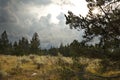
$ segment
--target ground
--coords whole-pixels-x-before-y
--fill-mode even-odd
[[[82,57],[77,58],[67,57],[63,57],[62,55],[56,56],[48,56],[50,55],[44,56],[31,55],[27,56],[18,56],[4,55],[0,55],[0,80],[85,80],[120,80],[120,67],[118,63],[118,62],[114,61],[116,62],[111,61],[104,63],[106,62],[101,59],[93,59]]]

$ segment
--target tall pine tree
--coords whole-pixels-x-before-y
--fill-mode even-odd
[[[1,35],[0,42],[0,51],[6,54],[8,53],[10,46],[10,45],[7,33],[5,30]]]
[[[30,50],[32,54],[38,54],[38,53],[40,50],[40,42],[38,33],[35,32],[33,35],[30,46]]]

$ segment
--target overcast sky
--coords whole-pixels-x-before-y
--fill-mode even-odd
[[[88,11],[85,0],[0,0],[0,34],[5,30],[7,31],[9,38],[12,41],[16,41],[22,37],[22,36],[27,38],[30,40],[32,37],[33,33],[37,32],[39,35],[39,36],[41,43],[41,47],[43,48],[47,48],[51,46],[53,46],[58,47],[61,43],[66,44],[71,42],[75,39],[79,40],[79,42],[82,38],[82,31],[72,30],[65,24],[65,19],[64,14],[67,14],[68,10],[72,11],[77,15],[81,14],[84,16],[86,15]]]

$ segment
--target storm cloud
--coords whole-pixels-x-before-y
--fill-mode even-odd
[[[63,0],[60,2],[61,0],[55,0],[57,1],[49,0],[14,0],[0,0],[0,35],[5,29],[8,33],[8,35],[11,41],[15,41],[19,39],[23,36],[29,39],[29,41],[32,37],[33,33],[37,32],[39,35],[41,43],[41,47],[43,48],[47,48],[51,46],[53,46],[57,47],[62,43],[66,44],[71,42],[75,39],[79,40],[79,42],[82,38],[83,31],[80,32],[76,30],[72,30],[68,28],[70,27],[65,24],[65,20],[64,13],[62,12],[58,12],[58,13],[55,11],[51,11],[49,14],[49,6],[51,7],[52,4],[56,5],[61,4],[59,5],[64,4],[62,5],[67,4],[65,5],[71,4],[69,0]],[[50,21],[53,19],[54,22]],[[56,13],[55,15],[53,14]],[[58,23],[53,23],[56,22]]]

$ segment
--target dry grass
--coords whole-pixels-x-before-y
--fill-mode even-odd
[[[66,57],[60,56],[56,57],[52,56],[35,56],[37,55],[23,56],[20,57],[16,56],[4,55],[0,55],[0,70],[4,76],[4,80],[7,80],[9,77],[9,80],[61,80],[61,76],[59,72],[62,71],[67,70],[65,69],[70,70],[74,72],[79,72],[76,70],[80,70],[76,68],[75,67],[77,66],[73,65],[74,62],[72,58],[70,57]],[[101,63],[100,65],[101,60],[99,59],[95,59],[83,58],[84,57],[80,58],[79,59],[77,63],[77,64],[86,65],[85,71],[88,72],[94,73],[97,74],[99,73],[100,75],[99,71],[101,68]],[[111,71],[113,70],[100,74],[102,75],[109,76],[117,74],[120,74],[120,70],[114,71],[115,70]],[[72,80],[76,80],[79,78],[76,78],[75,76],[70,79]],[[69,73],[71,72],[66,72]]]

